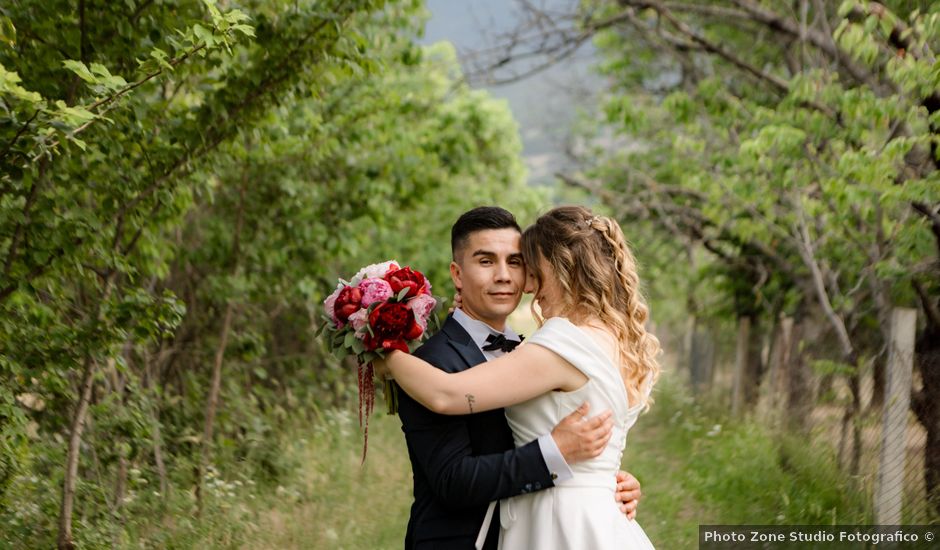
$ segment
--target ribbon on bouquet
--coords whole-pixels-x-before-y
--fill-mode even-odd
[[[484,544],[493,518],[497,501],[493,501],[489,503],[484,519],[484,520],[475,543],[476,550],[482,550]]]

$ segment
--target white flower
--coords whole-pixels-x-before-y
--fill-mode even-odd
[[[399,266],[398,261],[391,260],[381,263],[368,265],[359,270],[350,281],[350,286],[357,286],[364,278],[383,278],[390,268],[394,267],[396,270]]]

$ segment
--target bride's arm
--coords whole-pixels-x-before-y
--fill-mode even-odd
[[[527,344],[504,356],[458,373],[447,373],[414,356],[397,351],[389,354],[385,362],[397,382],[409,395],[429,409],[441,414],[466,414],[495,409],[523,402],[554,389],[571,390],[581,386],[587,379],[582,373],[556,353],[536,344]]]

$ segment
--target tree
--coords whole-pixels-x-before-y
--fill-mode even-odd
[[[388,254],[443,275],[441,230],[453,222],[434,211],[435,202],[449,212],[508,191],[518,196],[506,204],[532,208],[539,200],[523,188],[518,139],[505,106],[463,86],[452,52],[440,47],[425,53],[413,43],[423,16],[420,2],[255,0],[227,12],[208,1],[109,3],[22,2],[0,9],[0,101],[0,266],[0,516],[20,527],[3,536],[25,546],[117,545],[124,535],[123,525],[149,515],[153,501],[127,502],[129,471],[159,483],[163,499],[181,486],[200,486],[207,469],[235,456],[254,461],[259,476],[283,474],[273,442],[289,407],[306,416],[315,402],[328,404],[346,375],[312,337],[321,302],[341,273]],[[83,529],[74,528],[75,509],[80,509]],[[38,502],[34,514],[22,502]],[[69,441],[64,454],[56,439]]]
[[[642,219],[683,246],[706,249],[711,259],[696,268],[722,274],[720,291],[737,315],[772,325],[780,313],[824,320],[833,345],[815,350],[848,382],[852,394],[845,420],[854,432],[853,470],[859,464],[861,404],[860,368],[868,360],[875,364],[874,404],[883,399],[883,371],[891,307],[918,304],[924,318],[917,355],[923,387],[914,397],[914,410],[929,433],[926,447],[928,489],[935,495],[940,474],[932,457],[940,455],[937,408],[926,405],[940,399],[935,373],[937,350],[928,335],[936,334],[940,205],[938,144],[940,85],[934,65],[940,30],[940,12],[916,2],[879,3],[848,0],[839,6],[808,0],[789,3],[732,0],[719,2],[620,0],[587,2],[564,14],[550,13],[523,2],[528,19],[489,63],[499,78],[512,79],[592,38],[603,56],[602,73],[612,81],[597,135],[611,129],[617,137],[614,147],[597,147],[584,154],[584,173],[563,175],[565,180],[602,199],[625,224]]]

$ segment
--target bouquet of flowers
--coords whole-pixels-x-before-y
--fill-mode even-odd
[[[438,321],[432,314],[440,302],[431,295],[431,285],[423,274],[409,267],[402,267],[394,260],[362,267],[350,281],[340,280],[335,290],[324,302],[325,321],[322,328],[328,336],[333,354],[342,359],[350,355],[356,355],[358,365],[359,413],[360,426],[363,427],[363,412],[365,412],[365,439],[363,461],[367,447],[368,418],[373,409],[375,396],[371,361],[392,350],[399,350],[410,354],[426,335],[429,320]],[[397,411],[397,389],[385,380],[385,393],[389,415]]]

